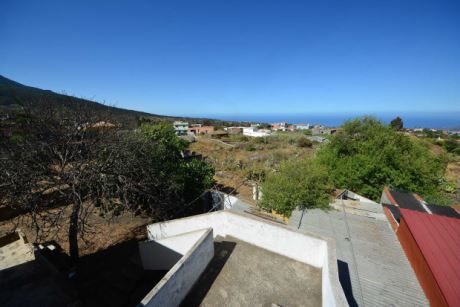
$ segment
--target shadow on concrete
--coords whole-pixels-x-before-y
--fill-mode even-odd
[[[348,303],[350,307],[357,307],[358,305],[353,295],[353,291],[350,276],[348,265],[347,263],[340,260],[337,261],[338,265],[339,280],[340,282],[342,287]]]
[[[96,253],[81,258],[78,267],[78,272],[74,280],[80,299],[85,306],[134,306],[140,303],[143,298],[157,283],[168,272],[165,270],[144,270],[140,258],[137,240],[130,240],[118,244]]]
[[[141,257],[143,265],[145,269],[150,270],[169,270],[184,256],[159,242],[151,240],[151,241],[139,242],[139,248],[141,252]],[[142,258],[143,254],[143,260]]]
[[[216,279],[235,248],[236,244],[235,242],[227,241],[222,241],[218,242],[214,241],[214,257],[208,265],[205,270],[196,282],[195,285],[184,299],[180,306],[184,307],[199,306],[207,294]]]
[[[57,271],[54,266],[50,264],[49,260],[43,256],[40,252],[35,252],[35,259],[0,271],[0,305],[5,306],[78,306],[78,295],[71,283],[70,284],[65,275]]]

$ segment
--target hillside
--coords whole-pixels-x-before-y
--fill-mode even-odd
[[[39,109],[50,105],[54,108],[58,108],[64,111],[80,111],[82,107],[91,109],[95,112],[109,112],[112,118],[119,123],[128,128],[136,127],[140,119],[146,119],[150,121],[162,121],[185,120],[193,123],[197,123],[206,121],[211,122],[216,125],[223,125],[222,121],[209,119],[177,117],[160,115],[130,110],[109,106],[93,101],[56,93],[49,90],[45,90],[25,85],[12,80],[0,75],[0,114],[20,111],[25,106],[32,109]]]

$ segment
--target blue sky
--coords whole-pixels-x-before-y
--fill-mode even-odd
[[[305,113],[338,113],[359,110],[364,113],[389,112],[460,112],[460,1],[407,1],[403,0],[323,1],[99,1],[2,1],[0,5],[0,74],[25,84],[107,102],[121,107],[161,114],[187,115],[208,114]]]

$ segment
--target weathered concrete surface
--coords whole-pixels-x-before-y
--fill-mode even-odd
[[[21,232],[15,232],[17,233],[10,234],[0,238],[0,270],[7,269],[31,261],[35,260],[34,248],[32,244],[26,242],[24,237]]]
[[[322,280],[321,269],[305,264],[241,241],[235,238],[228,236],[224,238],[217,237],[215,243],[215,256],[182,304],[184,306],[270,306],[274,304],[282,306],[321,306],[322,300],[322,291],[321,286]]]
[[[350,306],[427,306],[428,302],[404,253],[379,204],[372,205],[363,203],[356,205],[345,202],[336,208],[342,209],[327,212],[317,209],[306,211],[304,215],[298,210],[294,211],[289,221],[289,225],[294,228],[307,231],[334,238],[336,243],[340,280]]]
[[[212,228],[215,237],[219,236],[223,237],[230,236],[260,248],[323,270],[322,271],[322,306],[348,306],[347,302],[338,278],[337,260],[335,249],[335,244],[333,240],[313,233],[292,230],[290,227],[256,217],[248,214],[244,214],[231,210],[220,211],[152,224],[147,227],[149,239],[158,240],[196,230],[207,228]]]

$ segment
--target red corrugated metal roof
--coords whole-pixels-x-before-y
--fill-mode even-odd
[[[460,219],[436,215],[404,209],[400,209],[401,214],[409,228],[436,280],[449,306],[460,306]]]

